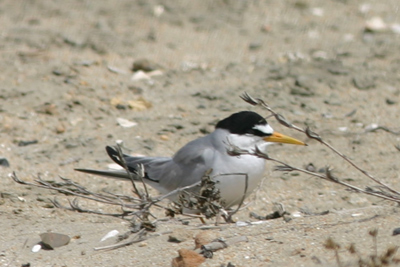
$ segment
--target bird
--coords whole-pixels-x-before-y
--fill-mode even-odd
[[[143,181],[163,194],[167,194],[179,188],[189,186],[199,182],[207,171],[211,171],[210,175],[216,182],[215,186],[219,191],[223,207],[227,209],[240,204],[242,200],[253,192],[263,178],[266,168],[266,160],[251,153],[236,155],[227,152],[232,145],[244,151],[253,151],[257,149],[264,152],[267,146],[274,142],[298,145],[307,145],[299,140],[274,131],[265,118],[253,111],[241,111],[231,115],[217,123],[214,131],[204,136],[189,142],[181,148],[171,157],[135,157],[127,155],[123,155],[129,172],[137,173],[140,163],[144,168],[144,174]],[[130,180],[126,170],[99,170],[78,168],[77,171],[125,180]],[[107,145],[106,150],[111,159],[122,166],[117,150]],[[177,196],[172,194],[169,198],[176,201]]]

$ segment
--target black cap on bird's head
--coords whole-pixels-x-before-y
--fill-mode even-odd
[[[242,112],[235,113],[217,123],[216,129],[224,129],[228,131],[232,134],[243,135],[252,135],[262,137],[264,141],[269,142],[287,143],[290,144],[305,145],[305,143],[291,137],[275,132],[267,122],[265,118],[258,114],[254,112],[250,111],[240,111]]]
[[[259,136],[267,136],[272,134],[272,130],[264,132],[257,129],[263,126],[267,126],[268,124],[265,118],[258,114],[254,112],[250,111],[240,111],[242,112],[235,113],[217,123],[216,128],[228,130],[230,133],[235,134],[242,135],[247,134],[251,134]]]

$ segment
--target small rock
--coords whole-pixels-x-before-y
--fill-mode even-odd
[[[39,113],[50,115],[57,115],[58,113],[58,112],[57,108],[55,104],[47,103],[45,103],[37,108],[36,107],[36,112]]]
[[[337,75],[347,75],[349,74],[349,70],[340,64],[333,64],[329,66],[328,66],[327,70],[332,74]]]
[[[97,64],[97,62],[93,60],[78,60],[80,61],[76,61],[75,60],[74,65],[81,66],[89,67],[94,64]]]
[[[136,71],[131,78],[132,81],[146,80],[150,80],[150,76],[143,71],[141,70],[137,71]]]
[[[118,108],[120,106],[124,106],[123,101],[122,99],[115,97],[110,99],[110,104],[115,107]]]
[[[395,235],[399,235],[400,233],[400,228],[395,228],[393,231],[392,235],[395,236]]]
[[[205,245],[219,238],[221,236],[217,235],[214,231],[202,231],[195,236],[195,248],[197,249],[201,247],[203,245]]]
[[[160,134],[160,139],[163,141],[168,141],[169,139],[168,135],[166,135],[162,134],[161,136]]]
[[[22,140],[18,142],[18,146],[26,146],[34,144],[37,144],[38,142],[38,140],[34,140],[24,141]]]
[[[139,59],[134,61],[132,68],[132,71],[137,72],[137,71],[150,72],[155,70],[159,68],[159,66],[153,62],[147,59]]]
[[[323,9],[318,7],[315,7],[310,9],[312,15],[319,17],[323,17],[324,15],[324,11]]]
[[[391,105],[393,105],[397,103],[398,102],[392,99],[388,98],[386,100],[386,104]]]
[[[42,247],[40,244],[37,244],[33,246],[31,251],[35,253],[40,251]]]
[[[136,111],[140,111],[148,109],[152,107],[152,103],[142,97],[137,98],[139,99],[128,101],[128,107]]]
[[[130,91],[134,94],[135,94],[139,95],[143,93],[144,90],[140,87],[139,87],[136,85],[132,84],[128,84],[128,86],[127,86]]]
[[[356,88],[360,89],[361,90],[366,90],[372,88],[376,87],[375,86],[374,78],[368,75],[360,75],[353,77],[353,82]]]
[[[171,234],[168,238],[168,242],[176,243],[180,243],[193,238],[193,231],[191,230],[180,229],[179,231],[176,231]]]
[[[316,87],[316,82],[312,77],[304,75],[303,75],[296,77],[295,85],[301,87],[305,89],[310,90]]]
[[[47,247],[51,249],[52,249],[63,246],[68,244],[70,240],[70,237],[66,235],[57,233],[53,233],[49,232],[48,233],[44,233],[40,234],[40,238],[41,238],[43,244]]]
[[[290,94],[295,95],[304,96],[306,97],[315,95],[314,94],[314,92],[313,92],[308,89],[303,88],[298,86],[293,86],[290,91]]]
[[[153,7],[153,13],[155,17],[159,17],[163,14],[165,10],[164,6],[161,5],[157,5]]]
[[[174,267],[196,267],[200,266],[204,261],[205,263],[205,258],[199,254],[194,251],[186,249],[181,249],[179,251],[178,250],[179,256],[173,259],[172,262],[171,266]]]
[[[257,42],[253,42],[249,44],[249,50],[252,51],[259,50],[262,46],[262,44]]]
[[[130,128],[135,126],[138,124],[135,122],[133,122],[123,118],[117,118],[117,122],[121,127],[126,128]]]
[[[3,167],[9,167],[10,165],[7,159],[5,158],[0,158],[0,166]]]
[[[313,163],[310,163],[306,165],[305,169],[308,171],[312,172],[316,172],[317,170]]]
[[[56,126],[55,131],[58,135],[59,134],[66,132],[64,131],[66,130],[64,125],[62,124],[60,124]]]
[[[365,22],[365,29],[366,31],[375,32],[382,32],[387,30],[388,29],[388,25],[384,22],[382,18],[378,17],[374,17]]]

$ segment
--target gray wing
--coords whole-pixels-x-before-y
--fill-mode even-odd
[[[135,172],[138,164],[143,164],[145,172],[145,177],[149,182],[149,184],[164,194],[181,187],[191,185],[199,181],[206,171],[212,167],[211,165],[213,161],[214,153],[208,135],[190,142],[179,150],[174,156],[173,158],[163,157],[132,157],[124,155],[128,168],[131,172]],[[108,146],[107,151],[111,158],[117,163],[121,165],[116,151]]]
[[[208,135],[190,142],[178,151],[173,158],[165,157],[133,157],[124,155],[129,171],[136,173],[137,165],[143,164],[145,172],[145,182],[164,194],[181,187],[190,185],[200,181],[205,172],[211,168],[214,156],[214,151],[209,140]],[[125,171],[106,171],[86,169],[75,169],[79,171],[104,176],[122,179],[129,179]],[[118,164],[122,165],[119,159],[117,151],[111,147],[106,147],[107,152],[112,160]]]
[[[199,181],[206,171],[212,167],[211,165],[213,161],[214,153],[208,138],[207,137],[200,138],[190,142],[179,150],[174,156],[173,158],[167,161],[160,158],[153,158],[153,160],[149,162],[147,169],[144,163],[145,169],[151,179],[157,180],[159,184],[156,186],[162,193],[166,193],[181,187],[191,185]]]

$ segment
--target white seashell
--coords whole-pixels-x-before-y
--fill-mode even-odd
[[[117,230],[113,230],[109,232],[99,241],[101,242],[105,241],[105,240],[115,236],[119,234],[119,231]]]

